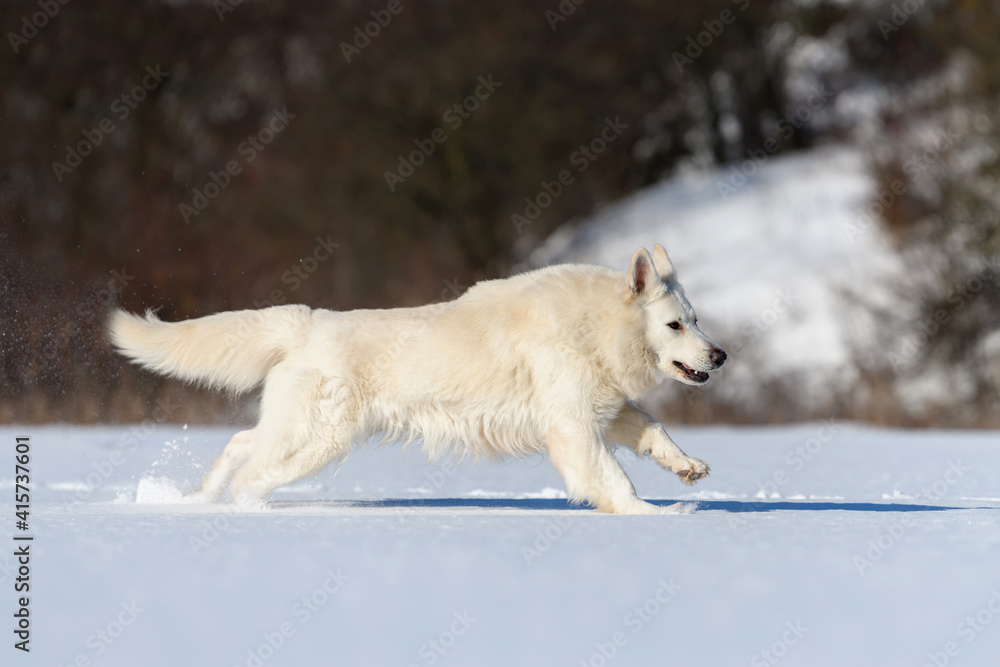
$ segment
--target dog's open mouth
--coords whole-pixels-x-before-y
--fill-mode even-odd
[[[686,378],[694,382],[701,383],[707,382],[709,376],[707,372],[697,371],[679,361],[674,361],[673,365],[682,371]]]

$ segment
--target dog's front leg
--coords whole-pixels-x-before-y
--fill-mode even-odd
[[[663,427],[656,419],[630,402],[626,402],[625,406],[618,413],[608,429],[608,439],[628,447],[640,457],[649,453],[660,466],[677,474],[685,484],[692,484],[698,480],[709,475],[710,470],[708,464],[699,459],[687,456],[672,440]]]
[[[660,514],[660,508],[638,498],[633,485],[617,460],[594,429],[570,422],[564,422],[550,427],[547,433],[548,448],[554,466],[566,483],[568,494],[571,500],[588,502],[602,512],[626,514]]]

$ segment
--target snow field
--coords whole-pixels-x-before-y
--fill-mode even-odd
[[[544,457],[496,464],[425,462],[418,448],[359,449],[334,476],[332,470],[279,491],[268,506],[250,511],[181,502],[235,429],[156,426],[129,449],[130,427],[0,427],[0,443],[27,432],[33,441],[33,651],[26,659],[19,651],[11,665],[208,665],[258,667],[277,665],[605,665],[693,664],[720,665],[990,665],[1000,647],[1000,530],[1000,452],[996,433],[881,430],[830,422],[778,428],[670,428],[684,450],[713,464],[711,477],[689,488],[651,463],[620,455],[641,496],[664,506],[679,502],[698,506],[693,513],[648,517],[607,516],[567,505],[560,480]],[[0,556],[0,589],[9,609],[12,557]],[[2,473],[0,488],[12,490],[13,477]],[[0,537],[9,542],[9,521]]]

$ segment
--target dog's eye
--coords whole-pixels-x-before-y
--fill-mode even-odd
[[[680,323],[675,321],[675,322],[668,323],[668,325],[667,326],[674,330],[678,330],[682,329]]]

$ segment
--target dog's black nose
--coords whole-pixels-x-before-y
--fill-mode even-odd
[[[711,351],[709,357],[710,361],[714,364],[716,368],[721,367],[727,359],[727,355],[725,351],[720,348],[716,348]]]

